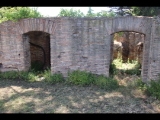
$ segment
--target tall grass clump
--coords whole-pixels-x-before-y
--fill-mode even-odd
[[[19,78],[19,73],[16,71],[7,71],[5,72],[0,72],[0,79],[15,79]]]
[[[117,73],[121,73],[123,76],[123,74],[134,75],[140,75],[141,73],[140,69],[140,65],[137,60],[132,60],[130,63],[129,59],[127,63],[123,63],[122,60],[123,59],[118,58],[116,60],[115,58],[110,66],[110,75],[116,75]]]
[[[69,71],[67,81],[70,83],[72,83],[76,85],[88,85],[93,83],[95,78],[95,75],[89,72],[77,70],[71,72],[70,73]]]
[[[109,77],[106,77],[102,75],[98,75],[100,76],[97,76],[97,78],[94,83],[96,85],[103,89],[108,90],[113,90],[118,88],[119,86],[118,81],[113,78]]]
[[[117,88],[118,88],[119,85],[117,80],[114,79],[109,77],[106,77],[102,75],[96,75],[89,72],[77,70],[71,72],[69,72],[67,81],[74,84],[79,85],[90,85],[92,84],[97,86],[103,89],[108,90],[113,90]]]
[[[160,77],[159,79],[155,81],[156,80],[151,80],[146,86],[146,93],[151,96],[155,97],[160,100]]]
[[[1,72],[0,75],[0,79],[7,79],[16,80],[14,79],[23,80],[30,81],[31,82],[36,81],[37,77],[35,72],[23,71],[7,71],[5,72]]]
[[[53,83],[61,82],[64,81],[64,78],[62,74],[60,73],[56,73],[52,74],[51,72],[52,71],[48,69],[46,70],[45,70],[43,75],[46,82]]]

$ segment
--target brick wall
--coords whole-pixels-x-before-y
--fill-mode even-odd
[[[37,41],[34,39],[39,39],[37,43],[35,44],[40,44],[45,48],[47,41],[45,44],[46,39],[40,39],[41,34],[38,38],[32,37],[26,34],[30,32],[39,31],[44,33],[48,33],[50,37],[50,59],[51,69],[52,73],[61,72],[65,76],[67,76],[67,72],[70,71],[79,69],[80,70],[84,70],[92,72],[96,74],[103,74],[109,77],[109,66],[111,62],[111,53],[112,55],[111,47],[111,43],[114,33],[121,31],[133,31],[145,34],[145,38],[143,58],[142,68],[142,72],[141,74],[143,81],[148,81],[152,77],[155,72],[156,76],[159,73],[160,69],[158,66],[160,62],[159,57],[159,52],[155,52],[156,50],[151,46],[157,46],[154,48],[159,48],[159,34],[154,32],[160,27],[159,23],[153,23],[153,18],[149,17],[140,17],[126,16],[128,17],[105,18],[73,18],[69,17],[45,18],[41,18],[23,19],[17,22],[8,21],[0,24],[0,38],[2,55],[0,61],[3,65],[0,71],[17,70],[28,70],[33,59],[33,47],[29,53],[30,49],[29,41],[31,40],[32,42]],[[154,57],[159,60],[153,63],[152,60]],[[153,70],[153,66],[157,65],[157,68]],[[157,54],[153,57],[152,53]],[[157,19],[155,17],[155,22]]]

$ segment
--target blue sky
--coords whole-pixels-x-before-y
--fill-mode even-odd
[[[76,10],[78,10],[78,9],[85,14],[87,13],[88,9],[88,7],[36,7],[37,9],[42,15],[50,17],[54,17],[57,16],[60,11],[61,8],[67,9],[71,9],[72,8]],[[110,9],[107,7],[91,7],[94,13],[95,12],[100,12],[102,10],[106,10],[106,11]]]

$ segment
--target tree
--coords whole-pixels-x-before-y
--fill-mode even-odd
[[[132,14],[136,16],[156,16],[160,14],[160,7],[132,7]]]
[[[96,14],[91,11],[93,11],[90,6],[89,9],[86,15],[86,17],[96,17]]]
[[[132,7],[126,6],[122,6],[118,7],[111,7],[111,11],[113,11],[116,15],[117,16],[125,16],[129,15],[134,16],[156,16],[160,14],[160,7],[136,7],[130,6]]]
[[[59,17],[63,17],[61,16],[65,17],[63,16],[68,17],[114,17],[115,15],[115,13],[113,12],[106,11],[102,11],[97,13],[93,13],[93,11],[90,6],[89,9],[86,15],[82,14],[84,13],[79,10],[76,10],[72,9],[72,8],[68,10],[69,9],[61,9],[59,14],[58,15]]]
[[[32,18],[43,17],[37,10],[36,8],[32,9],[28,7],[1,7],[0,10],[0,23],[6,21],[10,20],[15,21],[16,21],[23,18]]]
[[[117,15],[115,13],[111,11],[112,12],[106,11],[103,10],[103,11],[96,13],[96,17],[115,17]]]
[[[84,17],[83,11],[82,13],[80,10],[76,10],[72,9],[72,8],[68,10],[69,9],[63,9],[63,8],[59,11],[61,12],[57,15],[60,17]]]
[[[110,12],[114,12],[116,16],[128,16],[128,15],[132,16],[132,7],[125,6],[122,6],[118,7],[111,7]]]

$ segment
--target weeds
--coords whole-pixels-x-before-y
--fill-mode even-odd
[[[92,84],[97,86],[103,89],[108,90],[113,90],[117,88],[118,88],[119,84],[118,85],[118,81],[110,77],[106,77],[102,75],[96,75],[89,72],[76,70],[76,71],[71,72],[69,73],[67,81],[74,84],[79,85],[87,85]]]
[[[110,75],[115,75],[119,73],[123,75],[125,74],[132,75],[140,75],[141,73],[140,69],[139,71],[140,65],[138,62],[139,61],[135,61],[129,62],[129,59],[127,63],[122,63],[122,59],[118,59],[120,58],[113,60],[112,64],[110,66]]]
[[[160,100],[160,79],[156,80],[158,81],[151,80],[149,83],[149,84],[146,85],[146,92],[147,94],[152,96],[155,97]]]
[[[58,73],[52,74],[50,70],[49,69],[44,71],[44,75],[43,75],[45,79],[45,81],[50,82],[48,83],[53,83],[62,82],[64,79],[62,74],[60,73]]]
[[[83,71],[76,70],[72,72],[70,72],[68,73],[68,77],[67,81],[74,84],[79,85],[88,85],[93,83],[95,78],[95,77],[96,76],[91,73]]]
[[[118,81],[110,77],[106,77],[102,75],[98,76],[97,77],[97,78],[94,82],[95,85],[99,86],[99,87],[104,89],[107,90],[113,90],[119,87]]]

